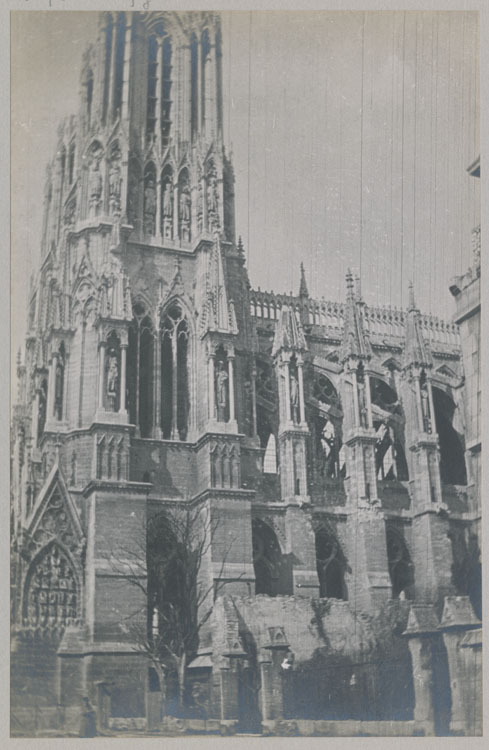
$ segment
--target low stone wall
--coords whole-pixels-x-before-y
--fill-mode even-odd
[[[281,720],[273,722],[267,722],[263,724],[263,734],[279,736],[320,736],[343,737],[366,736],[382,737],[393,736],[413,736],[422,734],[415,727],[415,721],[359,721],[351,720],[339,721],[317,720]]]

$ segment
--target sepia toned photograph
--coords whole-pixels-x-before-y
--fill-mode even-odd
[[[480,44],[478,11],[173,11],[169,10],[25,11],[10,13],[11,109],[10,737],[283,737],[472,737],[482,735],[481,416]]]

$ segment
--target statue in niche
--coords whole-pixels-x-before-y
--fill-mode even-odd
[[[42,436],[44,430],[46,419],[46,395],[42,387],[39,392],[39,399],[38,422],[38,438]]]
[[[94,158],[90,167],[89,180],[89,215],[92,217],[98,214],[102,192],[103,182],[99,164],[99,159]]]
[[[58,355],[55,374],[55,415],[57,420],[62,420],[63,401],[64,379],[64,364],[60,355]]]
[[[367,428],[368,426],[368,414],[366,396],[366,389],[365,382],[363,377],[359,377],[357,381],[358,398],[358,402],[360,418],[360,423],[362,427]]]
[[[107,394],[110,406],[112,411],[115,411],[116,405],[117,393],[119,377],[119,370],[117,357],[115,351],[111,349],[107,374]]]
[[[203,229],[203,191],[202,182],[200,179],[199,184],[198,194],[197,215],[197,224],[199,233],[201,233]]]
[[[431,419],[429,402],[428,389],[425,381],[421,386],[421,403],[422,407],[423,427],[424,432],[431,433],[432,431]]]
[[[228,373],[226,372],[224,362],[220,360],[218,372],[216,374],[217,404],[218,408],[218,417],[219,421],[224,421],[224,415],[227,403],[227,389]]]
[[[144,194],[144,230],[146,234],[154,235],[155,231],[156,201],[156,195],[155,184],[153,180],[149,179],[146,184]]]
[[[217,223],[218,205],[217,182],[215,175],[212,172],[208,179],[207,192],[207,210],[208,214],[209,224],[210,225]]]
[[[324,458],[322,469],[322,474],[328,477],[334,478],[336,471],[336,437],[334,425],[328,418],[322,429],[320,439],[321,446]]]
[[[181,189],[179,203],[179,215],[181,231],[181,239],[189,242],[190,236],[190,217],[191,205],[190,190],[188,185],[184,184]]]
[[[139,209],[138,211],[139,197],[139,187],[138,185],[139,181],[137,177],[132,174],[129,181],[128,200],[128,208],[127,210],[129,223],[133,226],[137,224]]]
[[[296,376],[293,372],[290,375],[290,395],[292,414],[292,418],[294,422],[299,423],[299,384]]]
[[[173,200],[171,182],[169,178],[165,183],[163,195],[163,217],[171,218],[173,214]]]
[[[71,462],[71,467],[70,484],[73,486],[77,485],[76,484],[76,464],[77,460],[76,453],[74,452],[72,453]]]
[[[166,238],[170,238],[172,234],[173,204],[173,193],[170,178],[165,182],[163,194],[163,226],[164,230],[163,233]]]
[[[111,213],[119,212],[120,208],[121,182],[122,180],[120,167],[117,161],[112,161],[109,173],[109,202]]]

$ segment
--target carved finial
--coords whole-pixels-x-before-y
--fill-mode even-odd
[[[309,295],[305,275],[304,265],[301,261],[300,268],[300,279],[299,296],[304,297],[308,297]]]
[[[416,308],[414,294],[414,286],[412,281],[409,282],[408,303],[408,310],[415,310]]]
[[[349,267],[347,270],[346,278],[347,292],[347,299],[353,299],[354,297],[354,287],[353,276],[351,271]]]
[[[238,238],[237,251],[240,256],[244,256],[244,248],[241,235]]]

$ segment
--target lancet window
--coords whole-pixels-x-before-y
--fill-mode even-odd
[[[109,99],[110,79],[112,44],[112,40],[114,32],[114,26],[112,16],[112,14],[108,14],[107,19],[105,35],[105,55],[104,78],[103,103],[102,114],[102,118],[104,122],[106,121]]]
[[[277,474],[277,461],[276,440],[274,434],[271,432],[268,438],[265,451],[263,463],[263,472],[269,474]]]
[[[149,39],[148,44],[147,90],[147,112],[146,127],[148,139],[156,133],[156,108],[157,66],[158,44],[156,36],[152,35]]]
[[[373,427],[376,432],[375,454],[377,478],[381,480],[392,480],[397,479],[403,481],[408,481],[408,470],[404,448],[404,417],[398,397],[394,388],[389,385],[379,378],[370,376],[370,387],[373,418]]]
[[[450,396],[439,388],[433,386],[433,401],[435,414],[436,430],[438,434],[440,450],[440,471],[442,482],[449,484],[467,485],[467,479],[464,450],[463,428],[461,421],[460,411]]]
[[[179,304],[173,303],[163,316],[161,326],[161,425],[164,438],[185,440],[187,435],[189,407],[188,382],[188,357],[189,329],[187,321]]]
[[[115,57],[114,64],[113,85],[112,118],[114,121],[120,113],[122,104],[123,76],[125,37],[125,19],[124,14],[120,13],[118,17],[116,25]]]
[[[387,554],[388,558],[389,574],[391,579],[392,589],[392,598],[398,598],[402,595],[408,598],[412,598],[414,581],[414,568],[405,542],[400,532],[389,524],[386,529]]]
[[[169,144],[171,124],[171,93],[172,83],[171,79],[172,63],[172,47],[170,38],[166,37],[163,41],[162,55],[161,102],[161,134],[162,146],[165,147]]]
[[[326,529],[322,527],[316,530],[315,535],[316,561],[320,590],[319,594],[321,598],[333,598],[345,600],[348,598],[344,577],[346,566],[345,560],[340,545],[334,536]]]
[[[136,302],[133,309],[134,319],[129,330],[129,354],[128,358],[129,370],[129,414],[131,423],[139,426],[140,437],[151,437],[153,428],[154,392],[153,386],[154,378],[154,328],[144,305]]]
[[[312,390],[313,402],[317,408],[314,418],[310,426],[315,448],[315,458],[316,472],[319,477],[329,479],[338,479],[344,475],[345,463],[342,448],[342,413],[338,394],[331,380],[325,374],[316,372],[314,376]]]
[[[281,550],[276,534],[268,524],[258,519],[253,519],[252,526],[253,561],[255,576],[255,593],[272,596],[292,594],[291,570]]]

